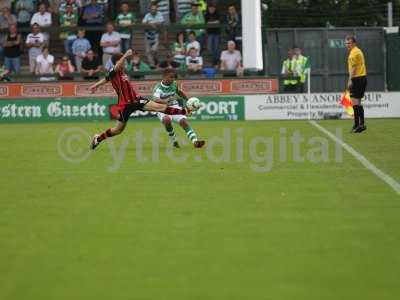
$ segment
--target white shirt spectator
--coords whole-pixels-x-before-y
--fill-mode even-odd
[[[118,45],[116,46],[103,47],[103,52],[107,54],[112,54],[119,53],[121,50],[120,44],[121,38],[119,33],[115,31],[114,30],[111,34],[109,33],[105,33],[102,35],[100,43],[107,42],[118,43]]]
[[[43,34],[39,32],[40,33],[29,33],[26,39],[26,44],[31,44],[38,43],[43,44],[45,39]],[[41,45],[38,47],[33,47],[29,48],[29,56],[36,56],[40,54],[41,54]]]
[[[200,43],[196,40],[192,42],[191,42],[186,45],[186,49],[188,53],[189,52],[191,48],[195,48],[197,51],[199,55],[201,48],[201,47]]]
[[[54,74],[53,63],[54,65],[54,56],[49,54],[47,57],[44,57],[43,54],[41,54],[36,58],[37,66],[37,73],[41,75],[50,74]]]
[[[190,56],[187,56],[186,59],[186,65],[193,64],[201,66],[203,66],[203,58],[200,56],[194,58]]]
[[[226,68],[223,67],[223,64],[221,64],[221,69],[224,70],[228,70],[235,71],[240,65],[242,58],[240,51],[236,50],[235,50],[232,52],[226,50],[221,53],[221,62],[225,62]]]
[[[46,11],[43,15],[39,12],[38,12],[33,15],[33,16],[30,23],[32,25],[36,23],[41,27],[46,27],[51,26],[52,22],[52,20],[51,13],[47,12]]]

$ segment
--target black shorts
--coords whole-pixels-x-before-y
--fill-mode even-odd
[[[352,78],[352,85],[350,89],[350,94],[351,98],[360,99],[364,98],[367,85],[367,78],[366,76],[362,76],[360,77],[356,77]]]
[[[134,102],[129,103],[125,105],[119,113],[118,121],[125,123],[128,122],[129,119],[131,114],[136,111],[138,110],[143,111],[144,109],[143,110],[144,106],[151,100],[145,99],[147,98],[140,97]]]

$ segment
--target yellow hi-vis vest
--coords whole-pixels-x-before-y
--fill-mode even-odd
[[[297,72],[296,67],[296,61],[293,59],[286,59],[283,63],[283,68],[288,71],[294,73],[296,73]],[[298,82],[298,80],[294,79],[285,79],[283,83],[285,84],[283,85],[296,85]]]
[[[300,55],[296,60],[296,65],[300,80],[301,83],[305,83],[306,79],[306,74],[308,63],[308,58],[304,56]]]

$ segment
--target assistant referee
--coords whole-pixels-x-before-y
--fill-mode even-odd
[[[362,98],[364,98],[367,85],[367,72],[366,68],[364,55],[360,48],[357,47],[356,40],[355,36],[347,36],[345,40],[345,45],[349,51],[348,62],[349,77],[348,84],[348,88],[350,92],[350,96],[353,104],[354,116],[354,125],[351,131],[355,133],[360,133],[366,130],[364,119],[364,109],[361,103]]]

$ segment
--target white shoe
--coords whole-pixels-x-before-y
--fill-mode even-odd
[[[98,134],[97,134],[93,137],[90,147],[93,151],[100,143],[99,139],[100,135]]]

